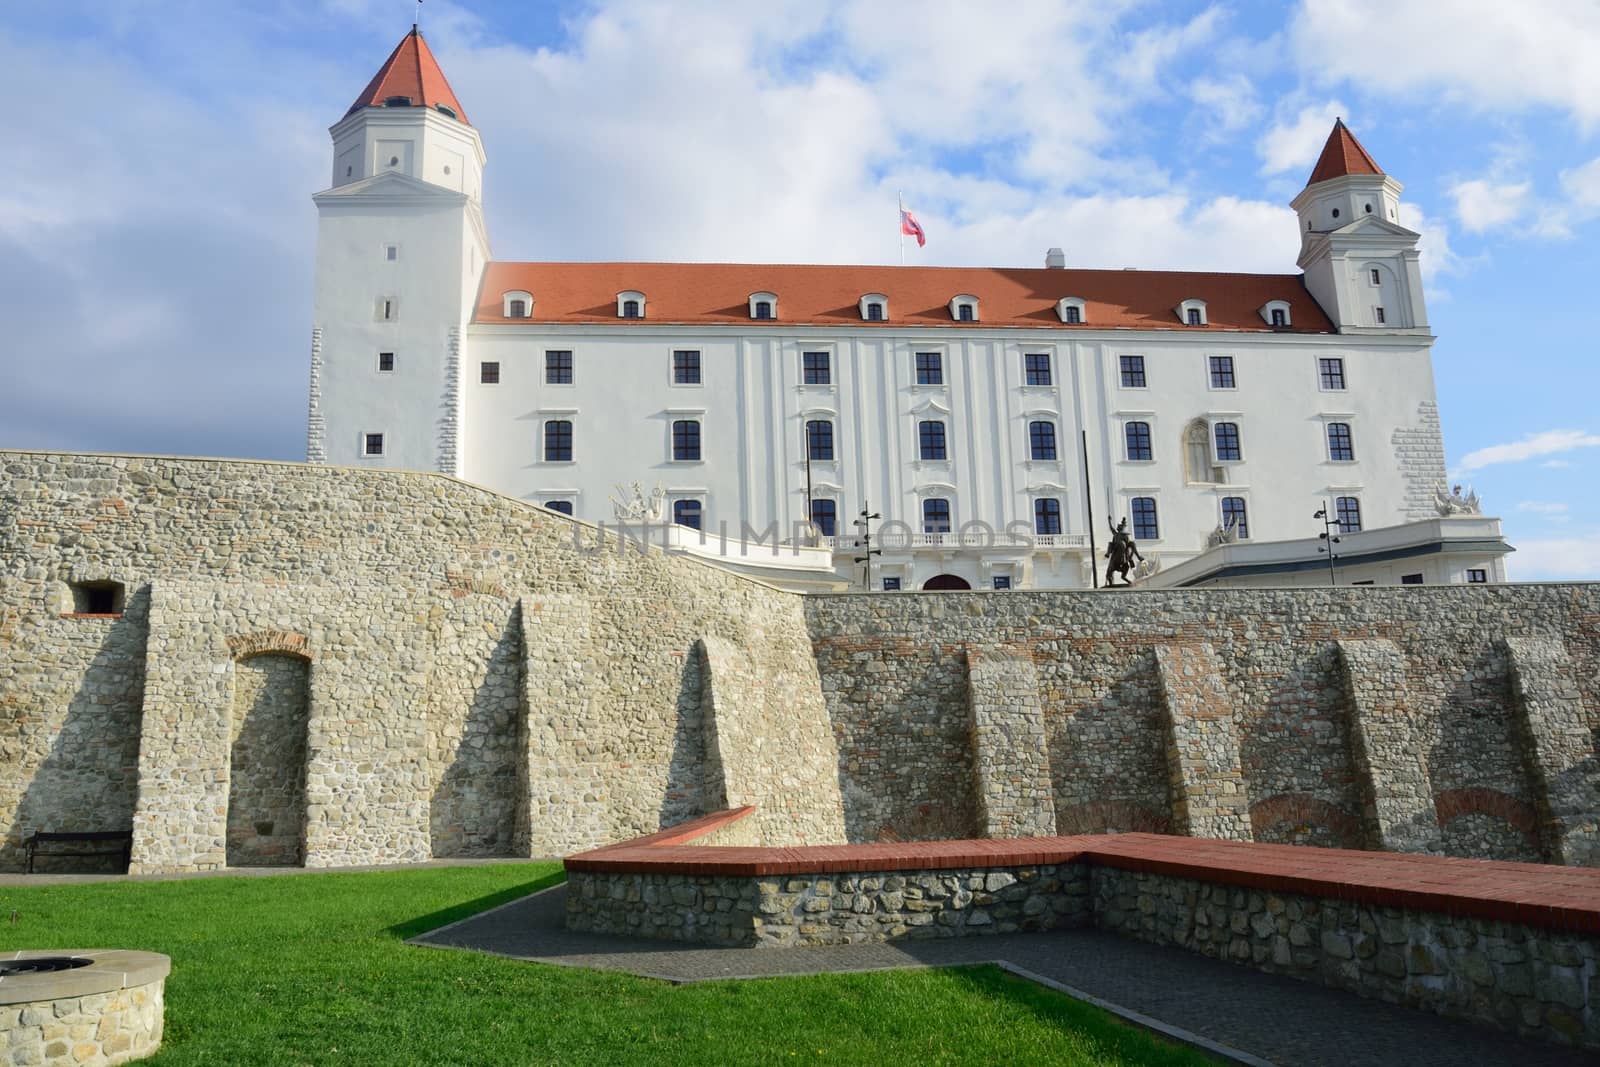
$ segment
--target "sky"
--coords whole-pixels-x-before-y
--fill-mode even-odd
[[[891,263],[899,260],[895,194],[902,189],[930,237],[919,264],[1040,266],[1047,246],[1063,246],[1069,266],[1294,272],[1299,236],[1288,202],[1302,186],[1336,116],[1342,116],[1385,171],[1404,183],[1402,222],[1419,232],[1450,475],[1476,489],[1517,550],[1507,561],[1513,579],[1600,578],[1600,375],[1590,280],[1600,273],[1600,4],[1563,0],[1326,0],[1195,3],[1071,0],[1043,3],[607,0],[567,3],[426,0],[421,27],[488,150],[484,203],[496,259]],[[413,23],[411,0],[10,0],[0,10],[0,160],[0,447],[303,459],[316,214],[309,196],[331,183],[331,127]]]

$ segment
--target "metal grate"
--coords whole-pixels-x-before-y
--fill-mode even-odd
[[[0,978],[32,974],[71,970],[90,965],[93,961],[87,958],[58,956],[4,961],[0,961]]]

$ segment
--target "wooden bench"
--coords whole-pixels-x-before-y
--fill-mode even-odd
[[[23,841],[26,851],[27,873],[34,873],[35,856],[60,856],[83,857],[120,854],[124,869],[131,863],[132,830],[123,831],[71,832],[36,832]]]

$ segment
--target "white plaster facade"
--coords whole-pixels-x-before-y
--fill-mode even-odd
[[[747,281],[710,315],[675,313],[659,264],[493,264],[480,207],[482,140],[467,123],[427,107],[358,106],[334,128],[334,187],[315,196],[320,218],[308,459],[334,463],[439,470],[539,504],[568,506],[578,518],[610,522],[617,483],[660,484],[670,503],[698,502],[707,534],[804,540],[808,497],[834,503],[836,567],[854,582],[863,579],[851,522],[866,504],[876,515],[872,587],[919,588],[934,576],[952,576],[975,588],[1085,588],[1102,568],[1108,523],[1154,500],[1157,535],[1139,537],[1140,550],[1170,568],[1202,552],[1226,507],[1243,504],[1251,542],[1297,539],[1318,526],[1309,516],[1324,500],[1356,499],[1365,530],[1428,519],[1430,492],[1445,475],[1415,234],[1397,225],[1399,184],[1384,174],[1349,173],[1312,183],[1294,202],[1302,228],[1304,277],[1061,270],[1026,271],[1036,296],[1041,314],[1001,315],[993,292],[1012,271],[951,271],[946,311],[911,315],[907,287],[938,285],[937,268],[838,268],[863,279],[833,311],[811,314],[783,283],[788,270],[826,274],[829,268],[681,265],[679,271],[733,272]],[[1080,289],[1113,286],[1130,302],[1176,284],[1183,295],[1129,326]],[[806,423],[831,423],[833,458],[806,462]],[[580,312],[554,307],[567,274],[595,279]],[[945,423],[946,459],[920,457],[919,424]],[[699,459],[675,459],[674,423],[698,423]],[[571,459],[546,450],[549,422],[571,423]],[[1056,458],[1036,458],[1029,439],[1033,423],[1053,426]],[[923,508],[928,499],[948,501],[950,532],[929,531]],[[1221,303],[1253,285],[1269,295],[1229,319]],[[698,352],[698,383],[675,380],[674,352]],[[827,353],[827,384],[806,383],[805,353]],[[937,353],[941,381],[919,385],[917,354]],[[1148,426],[1149,459],[1129,451],[1129,423]],[[1028,357],[1046,357],[1049,384],[1029,384]],[[1347,428],[1351,459],[1330,452],[1333,428]],[[570,353],[570,376],[547,373],[549,353]],[[1143,383],[1124,373],[1122,356],[1143,357]],[[1039,500],[1057,502],[1060,528],[1036,513]],[[382,454],[369,454],[372,433],[383,433]],[[1321,307],[1321,329],[1300,321]],[[1335,383],[1322,360],[1339,360]]]

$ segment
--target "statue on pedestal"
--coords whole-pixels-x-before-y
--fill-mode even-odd
[[[1144,562],[1144,558],[1138,550],[1128,527],[1128,521],[1125,516],[1117,525],[1111,527],[1111,541],[1105,553],[1108,563],[1105,575],[1105,584],[1108,588],[1117,585],[1113,580],[1113,574],[1120,574],[1123,580],[1121,584],[1132,585],[1134,580],[1128,576],[1137,565]]]

